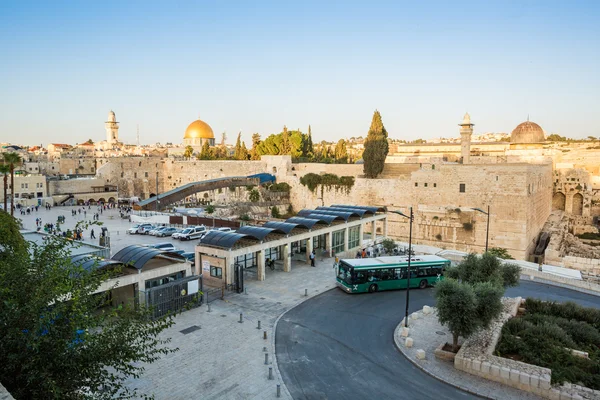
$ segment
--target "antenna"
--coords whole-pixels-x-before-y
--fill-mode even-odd
[[[139,124],[137,124],[136,127],[137,133],[136,138],[137,136],[137,145],[139,148],[140,143],[139,138]]]

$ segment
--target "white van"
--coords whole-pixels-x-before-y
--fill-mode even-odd
[[[177,238],[181,240],[188,240],[199,239],[202,235],[208,231],[206,227],[203,225],[199,226],[185,229],[181,234],[179,234]]]

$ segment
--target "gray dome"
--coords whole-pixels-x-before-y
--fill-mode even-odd
[[[545,141],[545,137],[543,129],[537,124],[533,122],[527,121],[520,124],[512,131],[510,141],[512,143],[539,143]]]

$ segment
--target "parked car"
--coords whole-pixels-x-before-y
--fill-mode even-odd
[[[235,232],[234,230],[228,227],[221,227],[216,229],[218,230],[216,231],[225,232]]]
[[[179,239],[179,237],[183,232],[184,231],[186,230],[182,228],[183,229],[177,229],[177,231],[172,234],[171,237],[175,239]]]
[[[160,226],[150,231],[149,234],[152,236],[158,236],[159,232],[167,228],[163,226]]]
[[[207,228],[204,226],[195,226],[197,227],[189,228],[186,229],[177,237],[181,240],[188,240],[197,239],[201,237],[206,231],[207,233]]]
[[[148,247],[154,248],[160,250],[175,252],[180,251],[171,243],[167,242],[163,242],[163,243],[154,244],[146,245]],[[181,252],[185,252],[182,249]]]
[[[146,230],[150,230],[154,228],[151,224],[147,223],[142,223],[144,224],[136,224],[127,230],[128,235],[129,234],[143,234]]]
[[[169,227],[165,227],[164,229],[160,230],[157,234],[158,237],[162,237],[171,236],[179,230],[177,228]]]
[[[150,231],[151,231],[157,228],[156,226],[150,224],[148,225],[141,225],[139,230],[138,233],[146,235],[149,235]]]

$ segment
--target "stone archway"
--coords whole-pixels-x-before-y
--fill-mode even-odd
[[[115,203],[115,199],[114,197],[110,197],[108,200],[109,203]]]
[[[96,205],[96,200],[92,198],[90,198],[89,200],[88,198],[88,203],[91,205]]]
[[[80,200],[77,200],[77,205],[84,205],[85,203],[86,202],[82,199],[78,199]]]
[[[566,197],[563,193],[559,192],[556,192],[553,196],[552,205],[552,209],[555,210],[560,210],[565,211]]]
[[[105,204],[106,202],[106,200],[102,197],[98,199],[98,203]]]
[[[577,194],[573,195],[572,212],[573,215],[582,215],[583,207],[583,196],[579,193],[575,193]]]

